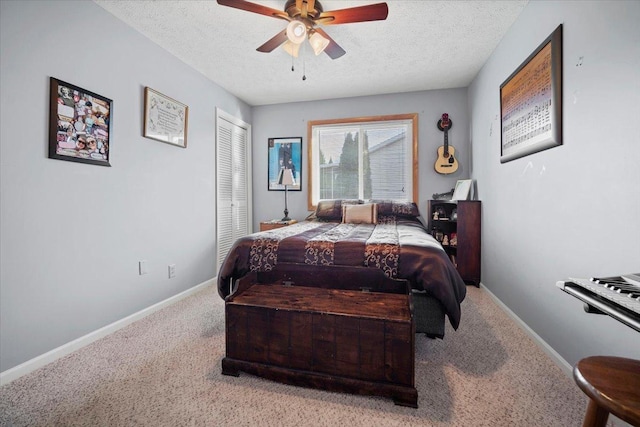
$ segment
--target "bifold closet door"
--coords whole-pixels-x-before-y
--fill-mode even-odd
[[[216,157],[217,227],[217,272],[236,239],[251,233],[251,224],[250,153],[250,126],[218,110],[217,118]]]

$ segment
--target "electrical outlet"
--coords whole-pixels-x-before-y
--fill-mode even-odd
[[[176,275],[176,265],[174,264],[172,264],[168,266],[168,277],[170,278],[174,278]]]
[[[148,273],[147,265],[147,261],[145,260],[141,261],[139,261],[139,275],[143,275]]]

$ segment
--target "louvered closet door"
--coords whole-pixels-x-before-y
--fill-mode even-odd
[[[251,197],[250,190],[250,161],[249,150],[250,126],[218,110],[217,123],[217,158],[216,162],[217,194],[217,265],[218,272],[228,252],[235,240],[250,233],[251,215],[250,203]]]

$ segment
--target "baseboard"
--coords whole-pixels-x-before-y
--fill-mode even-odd
[[[132,323],[181,300],[216,282],[217,278],[214,277],[180,293],[133,314],[74,340],[12,368],[0,373],[0,386],[7,384],[16,379],[65,356]]]
[[[556,363],[567,376],[573,380],[573,367],[545,341],[536,333],[521,319],[487,288],[484,284],[480,283],[480,287],[493,299],[496,304],[524,330],[545,353]]]

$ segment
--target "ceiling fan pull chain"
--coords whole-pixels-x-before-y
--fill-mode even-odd
[[[305,81],[306,79],[306,44],[304,44],[303,47],[302,59],[303,61],[303,75],[302,80]]]

